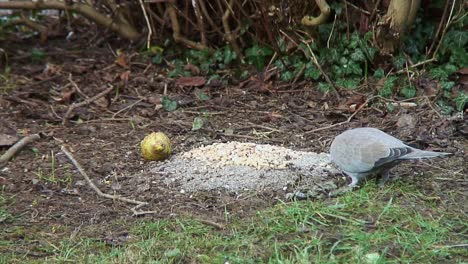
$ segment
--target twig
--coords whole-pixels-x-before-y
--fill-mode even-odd
[[[441,114],[434,108],[431,102],[427,96],[426,99],[428,103],[428,104],[432,110],[436,113],[439,118],[441,119],[443,118]]]
[[[207,40],[205,26],[203,21],[203,17],[202,13],[200,9],[200,5],[199,2],[201,1],[194,1],[190,2],[192,3],[193,10],[195,14],[196,20],[198,25],[198,29],[200,33],[201,42],[203,45],[207,45]]]
[[[377,11],[378,7],[380,4],[381,0],[377,0],[377,2],[376,2],[374,7],[369,17],[369,21],[373,21],[373,18]]]
[[[438,248],[446,248],[461,247],[468,247],[468,243],[464,243],[466,244],[460,244],[450,245],[446,245],[438,246],[436,245],[433,247]]]
[[[435,49],[433,54],[432,57],[433,58],[435,59],[436,57],[436,55],[439,50],[441,46],[446,33],[451,23],[451,21],[453,17],[453,12],[455,5],[457,1],[453,1],[450,12],[448,19],[444,28],[442,32],[442,34],[439,42]]]
[[[114,118],[120,113],[126,110],[130,109],[136,105],[143,101],[143,99],[140,99],[135,102],[121,109],[115,113],[113,114],[112,118]]]
[[[332,28],[330,32],[329,36],[327,40],[327,47],[329,50],[330,46],[330,42],[334,32],[335,26],[337,19],[337,15],[335,14],[334,20],[332,26]]]
[[[367,15],[368,15],[372,14],[370,12],[359,7],[353,4],[348,1],[344,0],[346,1],[344,1],[346,5],[348,5],[361,12]]]
[[[146,204],[140,204],[130,209],[133,213],[133,216],[139,216],[149,214],[158,214],[158,216],[160,212],[158,211],[137,211],[137,209],[138,209],[145,205]]]
[[[143,0],[139,0],[139,3],[141,7],[148,29],[147,42],[147,49],[149,50],[151,47],[151,38],[153,33],[151,24],[148,17],[146,9],[144,5]]]
[[[197,218],[195,219],[202,223],[208,225],[209,225],[221,230],[226,228],[225,225],[209,220],[200,218]]]
[[[20,140],[7,150],[0,158],[0,168],[3,168],[12,157],[18,152],[27,145],[41,138],[39,134],[34,134],[25,137]]]
[[[366,106],[368,102],[374,98],[375,97],[373,97],[366,99],[366,100],[363,104],[359,106],[353,114],[348,117],[348,119],[342,122],[319,128],[309,131],[305,132],[304,135],[306,135],[319,131],[328,129],[345,124],[350,122],[355,115],[365,106]]]
[[[70,106],[67,111],[64,117],[63,118],[62,125],[66,125],[68,124],[68,120],[72,111],[77,108],[82,106],[87,105],[97,100],[111,92],[114,88],[115,87],[110,87],[95,96],[87,99],[79,103],[75,103]]]
[[[116,200],[132,204],[136,204],[138,208],[144,205],[148,204],[149,203],[126,198],[118,195],[112,195],[104,193],[93,183],[87,174],[81,166],[75,159],[71,153],[64,147],[66,146],[61,146],[62,151],[78,170],[88,183],[92,189],[96,192],[98,196],[105,198]]]
[[[334,92],[337,99],[341,99],[341,97],[336,86],[325,72],[318,61],[312,49],[309,44],[304,40],[301,41],[307,46],[307,47],[310,53],[312,61],[322,74],[329,85],[333,88],[333,92]],[[303,53],[306,54],[308,53]]]
[[[446,1],[445,4],[444,9],[441,20],[440,21],[435,35],[429,49],[428,50],[427,54],[431,54],[432,50],[434,47],[437,41],[438,37],[441,32],[443,26],[447,16],[447,14],[449,7],[449,2],[451,1]],[[442,39],[439,40],[442,41]]]

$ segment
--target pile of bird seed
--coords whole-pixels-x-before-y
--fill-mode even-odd
[[[193,149],[187,152],[178,154],[173,156],[165,162],[152,164],[151,173],[161,179],[170,187],[178,188],[180,192],[188,192],[208,190],[247,191],[273,191],[273,190],[290,192],[325,193],[336,189],[336,177],[331,177],[338,172],[331,165],[329,155],[325,153],[319,153],[296,151],[283,147],[262,144],[233,142],[217,143]]]

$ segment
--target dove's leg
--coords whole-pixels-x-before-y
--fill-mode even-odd
[[[385,170],[381,172],[381,176],[379,181],[378,184],[381,188],[382,187],[387,183],[390,178],[389,170]]]
[[[349,185],[349,187],[356,187],[359,181],[358,182],[358,178],[352,175],[350,175],[350,176],[352,180],[352,181]]]
[[[363,176],[357,173],[346,173],[351,179],[352,180],[350,184],[347,186],[352,187],[358,187],[358,185],[360,182],[362,178],[364,178]]]

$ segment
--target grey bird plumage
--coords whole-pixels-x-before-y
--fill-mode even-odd
[[[388,178],[388,171],[399,162],[403,160],[430,158],[450,155],[451,153],[436,152],[420,150],[409,146],[405,144],[400,140],[378,129],[366,127],[368,128],[359,128],[348,130],[337,136],[332,142],[330,150],[331,160],[346,174],[352,178],[351,187],[356,186],[360,181],[373,174],[381,174],[384,183]]]

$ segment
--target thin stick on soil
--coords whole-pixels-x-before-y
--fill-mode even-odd
[[[214,227],[217,229],[222,230],[226,228],[226,226],[220,223],[215,222],[210,220],[199,218],[195,218],[195,219],[204,224],[207,225]]]
[[[118,200],[124,202],[132,204],[136,204],[139,208],[140,207],[149,203],[126,198],[118,195],[112,195],[104,193],[93,183],[87,174],[81,166],[76,160],[70,152],[63,146],[60,147],[62,151],[78,170],[88,183],[92,189],[96,192],[98,196],[114,200]]]
[[[363,108],[367,105],[369,101],[373,99],[375,97],[373,97],[366,99],[366,101],[361,105],[360,105],[353,114],[348,117],[348,119],[342,122],[319,128],[309,131],[305,132],[304,134],[306,135],[319,131],[328,129],[345,124],[349,123],[356,114]]]
[[[62,125],[67,125],[71,114],[73,110],[79,107],[90,104],[91,103],[110,93],[113,89],[114,91],[114,87],[110,87],[98,94],[93,97],[87,99],[79,103],[75,103],[70,106],[67,111],[64,117],[63,118]]]
[[[13,158],[17,152],[18,152],[27,145],[41,138],[39,134],[34,134],[25,137],[20,140],[7,150],[0,158],[0,168],[3,168],[11,158]]]
[[[311,60],[319,70],[322,74],[326,81],[330,86],[337,99],[341,99],[341,97],[338,91],[338,89],[334,82],[332,81],[323,69],[317,59],[312,49],[309,44],[305,40],[301,41],[306,45],[309,51]],[[307,52],[305,50],[304,52],[307,56]]]

